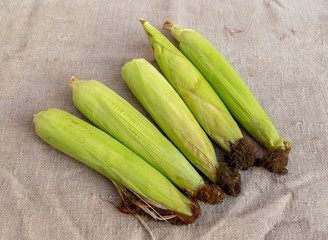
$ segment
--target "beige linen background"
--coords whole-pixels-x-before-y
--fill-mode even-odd
[[[149,235],[135,217],[119,213],[113,204],[118,202],[118,194],[110,181],[84,165],[52,148],[36,136],[32,120],[33,114],[51,107],[60,108],[84,119],[73,106],[70,89],[67,84],[72,74],[81,79],[96,79],[110,87],[148,117],[144,110],[134,97],[121,77],[121,66],[132,58],[145,58],[155,64],[152,50],[137,18],[142,16],[168,36],[161,26],[166,19],[183,26],[193,28],[205,35],[222,53],[237,71],[269,115],[280,134],[292,144],[288,175],[277,176],[256,167],[242,173],[243,189],[239,198],[227,197],[223,204],[215,206],[202,205],[203,214],[194,225],[178,227],[162,222],[145,221],[156,239],[328,239],[328,169],[328,78],[328,2],[324,0],[301,1],[297,0],[257,0],[217,1],[203,0],[159,1],[87,0],[79,1],[25,0],[1,0],[0,5],[0,209],[0,240],[21,239],[100,239],[151,239]]]

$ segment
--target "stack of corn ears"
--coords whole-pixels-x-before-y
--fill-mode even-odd
[[[283,174],[288,172],[285,167],[288,163],[288,154],[290,150],[290,143],[284,141],[279,135],[268,116],[250,91],[238,75],[230,65],[211,43],[200,34],[193,30],[184,28],[167,21],[164,25],[164,28],[171,31],[172,35],[178,40],[180,49],[185,56],[195,65],[215,90],[236,120],[260,143],[269,151],[264,157],[255,164],[266,167],[270,171]],[[238,162],[239,166],[243,166],[243,162]]]
[[[180,27],[170,22],[164,23],[164,28],[170,30],[172,34],[179,42],[181,52],[162,34],[145,20],[140,19],[154,52],[155,56],[163,75],[144,59],[135,59],[125,64],[122,69],[122,76],[135,96],[170,140],[171,142],[145,117],[111,89],[94,80],[81,81],[73,77],[69,83],[73,91],[73,100],[75,105],[97,128],[66,112],[53,108],[34,115],[35,131],[43,140],[61,151],[87,165],[111,180],[117,188],[122,198],[119,210],[125,213],[146,215],[175,224],[190,224],[200,216],[200,208],[196,200],[214,204],[222,202],[225,196],[221,189],[229,195],[237,196],[240,192],[241,179],[237,169],[246,169],[252,165],[263,166],[273,172],[285,174],[290,144],[282,140],[267,115],[237,74],[222,56],[204,37],[192,30]],[[258,158],[254,146],[244,137],[234,119],[238,121],[255,139],[268,149],[264,158]],[[218,163],[213,146],[208,135],[225,151],[225,162]],[[212,182],[210,185],[204,178]],[[206,177],[201,176],[197,169]]]
[[[209,186],[180,152],[174,146],[167,138],[163,136],[155,126],[144,116],[121,97],[109,88],[95,80],[81,81],[73,77],[69,83],[73,91],[73,100],[75,105],[84,116],[85,116],[98,127],[129,148],[168,178],[174,184],[189,195],[196,199],[201,200],[207,203],[216,204],[223,201],[224,195],[221,191],[220,187],[215,185]]]
[[[107,134],[93,126],[66,112],[54,108],[39,113],[34,116],[35,131],[39,137],[52,146],[92,168],[103,175],[108,178],[120,189],[123,199],[127,203],[120,206],[121,210],[125,212],[140,213],[146,213],[152,216],[156,219],[163,220],[178,224],[188,224],[194,222],[200,214],[200,210],[198,204],[190,200],[185,196],[162,174],[125,146]]]
[[[124,79],[133,93],[158,125],[168,137],[193,165],[198,169],[213,182],[218,184],[223,188],[225,192],[236,197],[240,192],[240,175],[236,169],[230,169],[223,163],[218,164],[213,145],[186,105],[173,88],[161,74],[149,63],[143,59],[135,59],[124,65],[122,69],[122,75]]]
[[[226,107],[212,87],[194,65],[158,30],[151,26],[146,20],[140,19],[141,22],[150,42],[154,52],[156,60],[164,75],[189,108],[202,127],[213,140],[224,150],[228,153],[227,156],[234,162],[246,162],[252,165],[256,157],[255,148],[249,142],[247,138],[244,138],[237,124]],[[243,166],[244,169],[249,166]]]

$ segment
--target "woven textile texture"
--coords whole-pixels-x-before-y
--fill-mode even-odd
[[[177,45],[176,41],[161,26],[167,20],[202,33],[225,57],[235,69],[263,107],[283,138],[290,141],[292,146],[287,175],[279,176],[259,168],[242,171],[242,191],[240,197],[227,197],[222,204],[214,206],[201,204],[203,214],[193,225],[180,227],[144,219],[154,238],[166,240],[179,239],[269,239],[328,239],[328,79],[328,4],[326,0],[309,1],[285,0],[214,1],[204,0],[159,1],[103,0],[63,1],[55,0],[1,0],[0,5],[0,235],[1,240],[32,239],[89,240],[151,239],[150,235],[135,217],[120,213],[115,206],[119,200],[119,195],[111,182],[96,172],[48,145],[35,134],[31,115],[54,106],[85,119],[73,105],[71,90],[67,83],[72,75],[84,80],[95,79],[110,87],[149,118],[147,114],[128,88],[121,75],[121,67],[132,58],[145,58],[157,67],[151,47],[138,19],[145,18]],[[222,151],[216,147],[218,158],[222,157]]]

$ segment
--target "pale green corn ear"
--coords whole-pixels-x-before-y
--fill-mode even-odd
[[[217,183],[218,177],[218,169],[224,169],[218,164],[213,146],[209,139],[196,120],[188,108],[173,88],[161,74],[149,63],[144,59],[135,59],[123,65],[122,74],[124,79],[135,96],[168,137],[187,158],[190,162],[212,181]],[[225,182],[220,186],[229,194],[234,195],[238,195],[240,186],[232,187],[227,183],[226,178],[221,182]],[[241,176],[235,172],[227,171],[225,175],[233,174],[235,180]],[[226,190],[228,188],[224,184],[229,185],[230,192]],[[238,185],[238,179],[235,184]]]
[[[212,198],[206,199],[200,194],[210,187],[208,186],[199,174],[181,153],[153,124],[130,104],[108,87],[95,80],[81,81],[72,77],[69,83],[73,91],[73,100],[75,105],[79,111],[98,127],[126,146],[142,158],[159,171],[178,187],[197,199],[215,204],[223,201],[224,193],[218,191]]]
[[[268,116],[250,91],[238,75],[230,65],[211,43],[200,34],[193,30],[184,28],[167,21],[164,25],[164,28],[171,31],[172,35],[178,40],[180,49],[185,56],[195,65],[216,91],[235,119],[258,141],[270,151],[265,158],[258,162],[257,165],[263,165],[271,171],[279,173],[288,173],[284,167],[288,164],[288,154],[290,150],[290,143],[285,141],[280,137]]]
[[[181,217],[183,214],[186,224],[199,215],[199,208],[196,214],[191,210],[195,208],[195,203],[193,203],[185,196],[166,178],[159,172],[130,150],[116,140],[97,128],[64,111],[53,108],[36,114],[34,118],[35,130],[38,136],[52,146],[72,157],[87,165],[111,180],[117,185],[124,187],[136,194],[144,200],[171,210]]]
[[[226,156],[235,162],[241,161],[249,165],[253,165],[256,158],[256,153],[255,148],[251,143],[248,138],[244,138],[237,124],[226,107],[212,87],[194,65],[159,31],[148,23],[146,20],[141,20],[144,29],[152,46],[156,59],[164,75],[187,105],[199,123],[209,136],[222,148],[227,152]],[[249,166],[242,166],[241,169],[247,169]]]

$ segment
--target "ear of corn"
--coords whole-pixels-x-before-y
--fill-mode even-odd
[[[236,120],[258,141],[269,150],[275,150],[279,149],[287,154],[282,154],[286,157],[291,147],[288,142],[284,142],[277,132],[271,121],[263,109],[250,91],[238,75],[230,65],[211,43],[200,34],[190,29],[186,29],[169,22],[165,22],[164,28],[170,30],[172,34],[179,42],[180,49],[183,53],[200,71],[212,86],[218,94]],[[282,165],[278,171],[285,172]],[[282,161],[287,165],[286,159]]]
[[[214,90],[198,70],[162,33],[152,26],[145,20],[141,20],[144,29],[152,46],[158,64],[164,75],[184,101],[199,123],[211,138],[222,148],[227,152],[231,152],[230,144],[237,144],[239,140],[243,137],[238,125],[232,117],[228,110]]]
[[[193,116],[187,107],[172,87],[160,73],[149,63],[143,59],[134,59],[123,66],[122,71],[122,75],[124,79],[133,93],[148,112],[165,133],[187,158],[190,162],[214,182],[216,181],[217,162],[214,149],[210,141]]]
[[[121,185],[145,199],[154,202],[159,205],[185,215],[192,216],[191,205],[191,201],[181,193],[159,172],[123,145],[105,133],[95,127],[66,112],[56,109],[49,109],[35,115],[34,121],[35,125],[35,130],[38,136],[51,145],[61,151],[87,165],[108,178],[116,184]]]
[[[206,186],[202,178],[192,166],[185,158],[165,136],[161,134],[157,128],[145,117],[125,100],[109,88],[95,80],[81,81],[73,77],[69,84],[72,88],[73,92],[73,100],[76,107],[92,122],[98,127],[122,143],[158,170],[174,184],[181,189],[186,191],[192,195],[196,195],[198,191]]]

